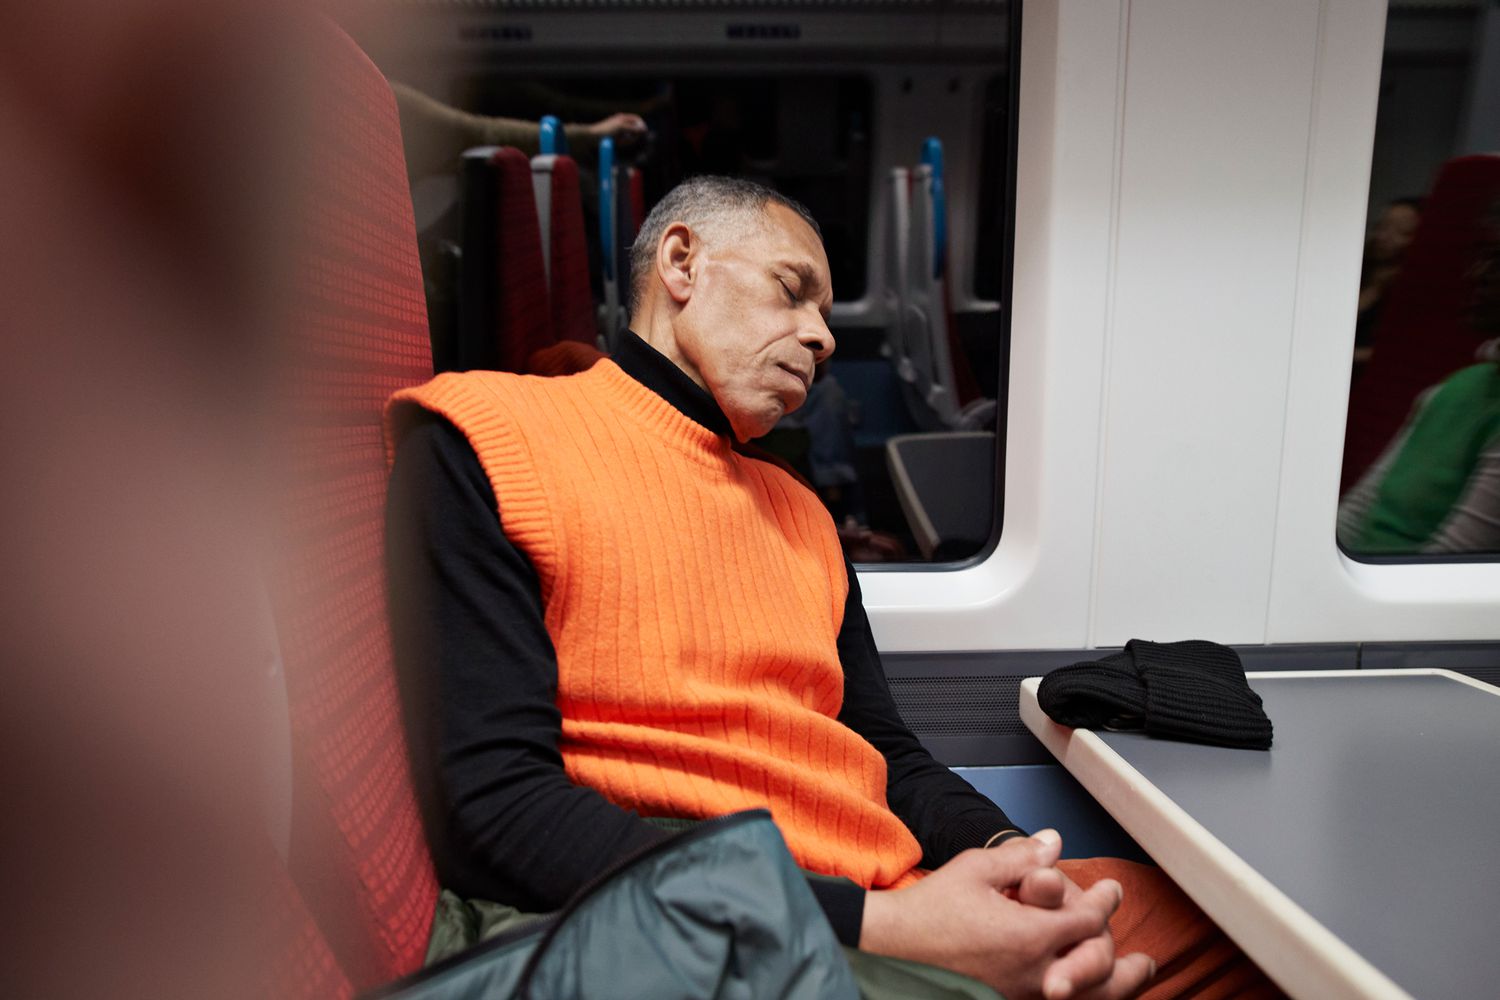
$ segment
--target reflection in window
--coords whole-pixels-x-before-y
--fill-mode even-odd
[[[1360,557],[1500,554],[1500,154],[1500,10],[1490,6],[1440,10],[1397,3],[1389,16],[1371,181],[1371,205],[1357,310],[1355,347],[1337,532],[1345,551]]]
[[[495,282],[495,274],[512,275],[528,248],[500,250],[500,238],[524,228],[495,208],[488,152],[461,159],[465,148],[507,144],[533,154],[539,146],[538,117],[560,117],[578,169],[582,244],[568,259],[586,258],[590,296],[606,350],[620,324],[617,279],[611,277],[642,218],[665,193],[686,177],[708,173],[747,177],[800,201],[820,223],[832,275],[837,353],[819,369],[805,405],[756,444],[788,463],[814,486],[839,528],[846,556],[858,563],[949,562],[975,557],[990,543],[998,520],[998,445],[1013,182],[1014,36],[1020,17],[1012,4],[990,4],[966,16],[986,29],[944,40],[941,51],[907,56],[904,32],[877,53],[837,45],[821,60],[759,48],[730,48],[723,63],[677,45],[633,59],[641,40],[595,65],[564,46],[529,51],[525,60],[446,68],[415,51],[387,60],[423,80],[439,102],[407,95],[402,111],[409,152],[438,144],[433,172],[411,168],[435,356],[457,369],[507,364],[442,346],[478,344],[493,355],[499,319],[531,314],[521,305],[500,303],[502,294],[536,305],[535,281]],[[615,207],[601,216],[598,170],[601,128],[620,113],[645,122],[613,144]],[[621,17],[611,22],[621,32],[649,33],[654,23]],[[583,280],[573,280],[572,302],[584,298]],[[958,239],[943,222],[958,219]],[[446,140],[426,145],[421,132]]]
[[[487,114],[533,119],[556,113],[568,120],[590,120],[618,110],[640,111],[650,127],[649,140],[618,151],[641,175],[645,211],[683,178],[701,174],[741,176],[763,183],[805,204],[819,221],[828,250],[835,294],[840,301],[857,300],[865,291],[864,261],[870,176],[869,147],[870,83],[860,75],[717,76],[681,75],[518,77],[485,73],[460,85],[460,105]]]

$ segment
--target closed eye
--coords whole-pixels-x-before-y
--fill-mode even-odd
[[[797,296],[787,284],[785,280],[778,278],[778,281],[787,297],[789,304],[796,305],[798,301]]]

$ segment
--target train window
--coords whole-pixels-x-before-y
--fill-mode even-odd
[[[628,10],[612,5],[499,5],[482,17],[440,2],[422,22],[432,33],[382,43],[376,60],[399,87],[436,358],[473,323],[470,297],[496,295],[463,274],[492,275],[493,235],[472,246],[461,180],[448,177],[463,146],[514,145],[536,153],[536,132],[502,126],[560,118],[578,166],[591,285],[606,347],[612,334],[610,271],[629,232],[665,192],[695,173],[728,174],[761,182],[805,204],[821,227],[833,279],[836,354],[818,373],[806,404],[757,443],[791,464],[815,487],[841,530],[846,552],[857,563],[956,565],[982,554],[998,538],[1011,238],[1018,5],[1007,0],[901,0],[822,11],[822,4],[752,3],[686,5],[644,0]],[[600,219],[599,139],[621,113],[645,120],[645,134],[616,134],[614,162],[633,205]]]
[[[1491,4],[1443,5],[1392,2],[1388,16],[1372,164],[1368,225],[1361,274],[1337,531],[1340,547],[1356,558],[1375,560],[1500,558],[1500,154],[1500,25],[1500,9]]]
[[[642,113],[651,127],[648,140],[623,146],[619,156],[640,171],[645,208],[683,177],[701,174],[740,176],[759,181],[805,204],[819,221],[828,251],[837,300],[856,301],[865,295],[871,165],[869,143],[871,88],[868,78],[850,75],[795,75],[778,77],[668,74],[636,77],[515,77],[486,74],[462,82],[458,89],[460,106],[491,115],[535,120],[549,113],[577,121],[594,121],[619,111]]]

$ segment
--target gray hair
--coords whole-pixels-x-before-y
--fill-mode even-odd
[[[633,310],[642,300],[655,264],[656,251],[666,229],[674,222],[683,222],[706,240],[716,240],[759,222],[767,205],[773,202],[789,209],[806,222],[821,240],[823,235],[818,224],[804,205],[759,183],[739,178],[705,175],[688,179],[669,191],[653,208],[644,222],[630,250],[629,306]]]

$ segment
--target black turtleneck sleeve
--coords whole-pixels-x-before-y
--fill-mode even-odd
[[[399,444],[389,486],[386,527],[393,633],[424,816],[441,882],[461,896],[494,900],[537,912],[555,909],[614,860],[660,837],[659,830],[633,813],[615,807],[595,791],[572,783],[566,776],[559,747],[562,720],[556,705],[557,669],[554,649],[544,626],[538,578],[527,557],[503,536],[492,488],[468,442],[451,423],[429,415],[408,430]]]
[[[1010,838],[996,835],[1008,830],[1024,835],[998,806],[930,755],[902,720],[893,700],[863,605],[857,574],[846,562],[850,587],[837,643],[845,680],[844,700],[838,718],[880,751],[888,763],[887,803],[923,846],[922,866],[934,869],[964,850]]]

